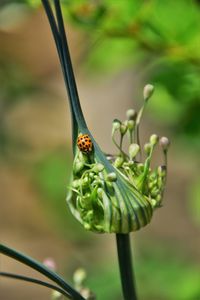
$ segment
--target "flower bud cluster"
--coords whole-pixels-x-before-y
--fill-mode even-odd
[[[104,165],[94,160],[93,159],[91,163],[91,158],[87,155],[79,151],[78,151],[76,156],[74,160],[73,171],[73,180],[71,184],[71,191],[76,194],[76,208],[79,212],[81,220],[84,220],[83,224],[85,229],[99,232],[103,231],[102,224],[102,215],[104,215],[104,209],[102,205],[102,191],[107,190],[111,193],[114,193],[113,183],[117,180],[117,176],[114,172],[110,172],[110,173],[105,170]]]
[[[86,229],[96,232],[119,233],[125,233],[138,230],[150,222],[154,209],[161,206],[166,182],[167,168],[167,153],[169,146],[169,140],[165,137],[159,138],[156,134],[152,134],[144,147],[140,145],[139,128],[145,107],[153,93],[154,89],[153,85],[146,85],[143,92],[144,103],[138,113],[134,109],[129,109],[126,114],[126,120],[122,121],[115,119],[112,124],[112,130],[111,132],[112,140],[117,149],[116,154],[105,157],[94,140],[93,151],[84,153],[77,146],[73,167],[73,179],[70,188],[70,193],[67,200],[70,208],[75,217],[81,222]],[[152,162],[154,150],[159,144],[165,158],[159,166],[152,168]],[[128,141],[128,147],[123,145],[126,138]]]
[[[151,162],[153,155],[154,150],[156,146],[159,142],[164,154],[168,154],[166,152],[169,146],[169,140],[165,137],[160,138],[155,134],[150,136],[149,142],[144,145],[143,150],[145,157],[144,161],[139,161],[138,155],[141,157],[141,147],[137,142],[131,143],[128,147],[128,156],[123,150],[123,145],[120,146],[120,150],[119,154],[115,156],[114,167],[118,169],[126,178],[129,182],[139,190],[151,203],[153,207],[160,207],[162,202],[163,194],[164,189],[166,181],[166,173],[167,169],[165,164],[159,166],[152,170],[151,167]],[[119,135],[120,133],[119,129],[118,131]]]

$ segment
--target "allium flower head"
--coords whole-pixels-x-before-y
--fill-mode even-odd
[[[75,80],[72,65],[59,1],[54,1],[55,9],[57,20],[55,21],[51,7],[48,1],[42,0],[47,13],[56,45],[68,93],[72,120],[72,133],[74,157],[72,178],[68,190],[67,203],[72,213],[79,222],[83,225],[85,229],[101,233],[127,233],[138,230],[148,224],[151,220],[155,208],[160,207],[162,203],[163,193],[166,179],[167,145],[166,138],[161,138],[160,142],[164,155],[164,163],[154,169],[151,169],[151,163],[153,152],[159,141],[158,135],[153,134],[142,149],[140,142],[139,127],[146,106],[154,91],[154,87],[149,84],[144,87],[143,94],[143,99],[144,103],[138,113],[131,109],[127,111],[126,115],[127,119],[123,121],[116,119],[113,122],[111,133],[112,139],[117,151],[112,155],[106,155],[100,148],[88,128],[81,107]],[[124,148],[123,142],[126,137],[129,142],[128,150]]]
[[[146,102],[146,98],[138,115],[132,108],[126,112],[127,120],[124,121],[114,120],[111,132],[113,142],[117,149],[117,153],[112,155],[107,156],[102,152],[94,139],[88,131],[79,132],[79,137],[87,133],[91,138],[93,145],[92,151],[84,152],[77,143],[75,149],[75,153],[73,167],[73,178],[69,189],[70,191],[67,198],[67,202],[73,214],[83,225],[87,229],[95,232],[120,233],[125,233],[138,230],[148,224],[152,217],[154,209],[161,206],[166,178],[166,165],[161,165],[154,169],[151,169],[151,162],[154,149],[159,144],[159,137],[155,134],[151,135],[148,142],[144,146],[143,152],[139,141],[139,127]],[[160,138],[160,144],[165,153],[166,148],[166,137]],[[126,152],[123,146],[123,142],[126,137],[129,141],[129,145]],[[143,153],[145,159],[140,159]],[[130,118],[132,122],[130,127]]]

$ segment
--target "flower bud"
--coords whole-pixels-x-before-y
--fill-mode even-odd
[[[120,168],[122,165],[124,161],[125,160],[121,157],[117,157],[114,163],[114,165],[116,168]]]
[[[103,189],[102,188],[98,188],[97,191],[98,197],[101,199],[103,196]]]
[[[92,171],[95,173],[98,173],[103,171],[104,169],[104,165],[100,163],[96,163],[98,164],[95,164],[91,170]]]
[[[170,145],[170,142],[168,138],[166,137],[161,137],[159,143],[161,147],[162,147],[164,151],[167,151]]]
[[[150,193],[152,197],[156,197],[157,196],[159,192],[157,188],[155,186],[150,192]]]
[[[75,284],[75,286],[81,286],[86,278],[87,275],[85,270],[82,268],[77,269],[74,273],[73,278],[73,280]]]
[[[76,174],[80,172],[84,167],[85,165],[83,161],[78,160],[76,161],[75,162],[73,168],[74,173]]]
[[[127,109],[126,115],[128,120],[133,120],[134,121],[136,119],[137,115],[136,111],[133,109],[129,109],[128,111]]]
[[[106,178],[108,181],[113,182],[117,180],[117,177],[115,173],[113,172],[111,173],[109,173]]]
[[[127,127],[129,130],[133,130],[135,126],[135,121],[131,120],[128,120],[127,123]]]
[[[142,163],[138,163],[137,166],[137,168],[139,172],[143,172],[144,170],[144,164]]]
[[[151,144],[150,143],[146,143],[144,146],[144,151],[146,155],[149,155],[151,150]]]
[[[73,180],[72,185],[72,187],[76,189],[77,188],[81,185],[81,179],[75,179],[77,180]]]
[[[82,181],[82,186],[84,187],[88,187],[89,185],[89,181],[88,177],[85,177]]]
[[[121,123],[118,119],[114,119],[112,124],[112,128],[114,132],[115,131],[119,129],[121,124]]]
[[[51,299],[52,300],[61,300],[63,296],[61,293],[55,290],[53,292],[52,290]]]
[[[154,86],[150,84],[149,84],[145,85],[145,86],[143,90],[143,96],[145,101],[147,101],[153,94],[154,90]]]
[[[93,179],[95,175],[93,174],[95,173],[91,172],[90,171],[89,176],[92,180]]]
[[[140,149],[139,145],[135,143],[134,143],[130,145],[129,148],[129,155],[132,160],[138,153]]]
[[[153,207],[156,207],[157,203],[158,202],[154,199],[151,199],[151,203]]]
[[[159,139],[158,135],[154,134],[150,136],[150,141],[151,145],[156,145],[158,143]]]
[[[156,201],[159,202],[162,200],[162,197],[159,193],[156,197]]]
[[[159,166],[157,170],[158,171],[158,175],[161,177],[165,177],[166,173],[166,167],[164,166]]]
[[[123,136],[126,132],[128,128],[127,129],[127,124],[126,123],[122,123],[120,126],[120,131]]]

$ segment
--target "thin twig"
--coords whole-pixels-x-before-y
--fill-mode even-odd
[[[50,283],[46,282],[33,278],[17,274],[10,273],[6,272],[0,272],[0,276],[2,276],[8,278],[24,281],[32,283],[39,285],[44,286],[46,287],[57,291],[69,299],[72,299],[71,295],[67,293],[62,289],[57,286]]]
[[[85,300],[76,290],[66,283],[66,281],[56,273],[49,269],[45,266],[37,261],[28,256],[21,253],[2,244],[0,246],[0,253],[2,253],[7,256],[12,258],[28,266],[44,275],[56,283],[67,293],[71,295],[72,299],[77,300]]]

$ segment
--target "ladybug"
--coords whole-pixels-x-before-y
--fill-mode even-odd
[[[77,145],[81,152],[86,153],[86,154],[92,151],[93,146],[91,138],[90,139],[89,135],[85,134],[82,134],[78,136]]]

